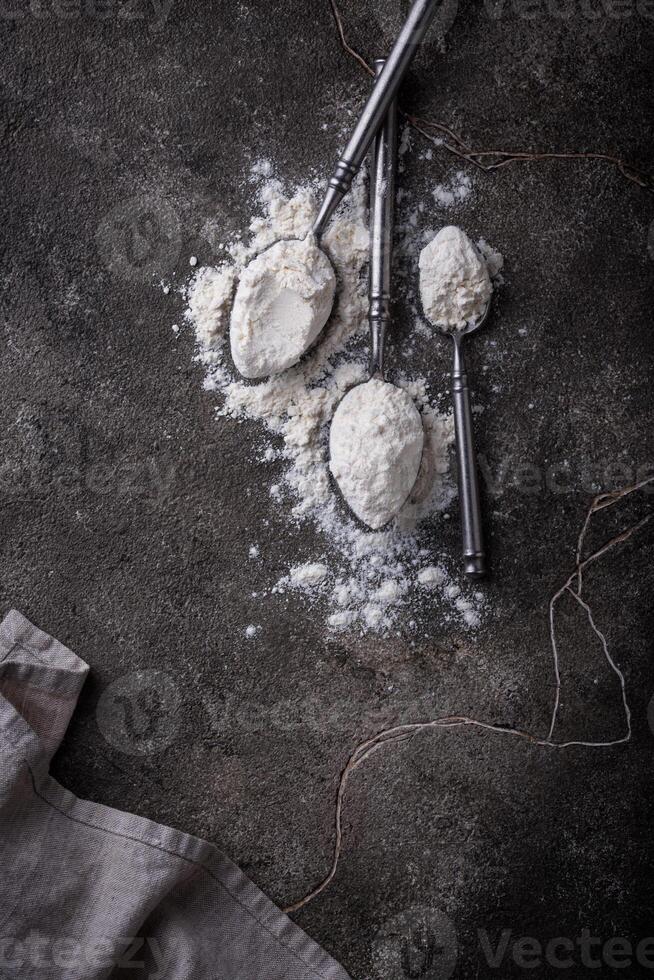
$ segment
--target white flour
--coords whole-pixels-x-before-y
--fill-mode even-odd
[[[418,574],[417,579],[420,585],[430,589],[437,588],[442,585],[447,581],[447,575],[444,568],[437,566],[429,566],[422,569]]]
[[[189,288],[187,318],[196,331],[200,358],[206,369],[205,387],[222,393],[219,415],[261,422],[269,433],[282,441],[281,451],[270,444],[259,456],[264,463],[283,457],[287,465],[282,479],[271,480],[271,505],[285,512],[292,523],[311,521],[323,535],[323,552],[302,565],[290,567],[285,575],[257,595],[256,601],[274,601],[285,593],[299,593],[326,610],[327,622],[333,629],[384,632],[402,627],[411,631],[419,628],[420,610],[428,595],[428,605],[438,604],[442,617],[469,627],[477,625],[484,597],[463,594],[443,566],[442,581],[427,572],[432,566],[450,562],[458,567],[458,556],[443,557],[438,547],[438,525],[455,495],[450,473],[450,449],[453,439],[452,416],[437,410],[425,379],[394,378],[409,395],[423,419],[424,447],[418,478],[409,497],[392,523],[382,531],[366,531],[353,519],[331,485],[328,464],[329,427],[337,405],[352,386],[366,380],[367,284],[368,239],[365,184],[359,180],[323,236],[323,245],[336,270],[339,285],[333,314],[319,343],[294,368],[257,384],[247,384],[235,377],[226,354],[229,306],[235,280],[250,258],[281,238],[305,238],[317,211],[314,185],[303,186],[287,197],[280,182],[270,178],[271,168],[258,163],[252,171],[259,183],[259,200],[263,214],[251,221],[249,242],[230,245],[231,263],[198,271]],[[243,559],[267,561],[259,546],[253,546]],[[454,586],[457,594],[446,594]]]
[[[432,193],[435,201],[438,206],[444,208],[450,208],[465,201],[470,195],[472,191],[472,179],[463,171],[458,171],[446,184],[437,184]]]
[[[336,410],[330,430],[330,469],[352,511],[366,524],[375,530],[384,526],[401,508],[414,485],[419,471],[423,447],[423,428],[421,418],[408,392],[381,380],[372,379],[351,389]]]
[[[317,338],[330,315],[336,286],[334,272],[328,259],[317,245],[314,237],[310,235],[304,240],[279,241],[254,258],[241,273],[231,316],[230,337],[232,358],[237,369],[246,378],[260,378],[279,373],[296,363]]]
[[[290,575],[290,584],[298,588],[310,588],[320,585],[328,575],[328,569],[326,565],[319,563],[308,563],[292,568]]]
[[[492,284],[486,263],[465,233],[457,227],[447,226],[441,230],[421,252],[419,261],[420,275],[420,290],[424,314],[432,324],[451,329],[462,329],[466,324],[479,318],[483,312],[492,293]]]
[[[229,314],[236,275],[234,267],[225,265],[217,268],[208,267],[201,269],[194,281],[193,288],[189,296],[188,316],[195,325],[198,340],[205,350],[210,351],[222,345],[226,321]]]
[[[476,242],[477,248],[485,260],[490,277],[494,286],[496,287],[504,283],[504,279],[502,275],[502,270],[504,266],[504,260],[503,255],[492,247],[483,237]]]

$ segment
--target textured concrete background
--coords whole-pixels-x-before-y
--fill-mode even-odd
[[[256,427],[212,418],[217,398],[204,392],[189,333],[172,334],[183,303],[152,286],[162,278],[184,283],[190,253],[209,263],[223,238],[246,226],[253,206],[244,176],[253,158],[266,155],[289,181],[329,171],[345,114],[359,108],[370,83],[339,45],[327,0],[192,3],[174,0],[168,10],[145,0],[1,0],[0,146],[5,204],[2,222],[1,484],[2,606],[18,608],[85,658],[93,670],[54,774],[76,793],[213,839],[281,905],[299,898],[325,874],[332,856],[335,781],[355,743],[386,725],[455,711],[545,734],[553,692],[547,628],[547,600],[572,568],[575,538],[595,488],[627,483],[654,465],[650,392],[654,198],[605,163],[537,163],[472,176],[475,193],[456,212],[432,215],[434,226],[452,219],[505,253],[506,279],[491,325],[469,350],[478,404],[478,446],[487,463],[486,504],[494,576],[486,587],[492,611],[483,631],[467,635],[426,607],[422,640],[331,638],[300,598],[286,597],[253,613],[248,595],[321,546],[309,528],[291,530],[266,493],[270,473],[253,460],[264,436]],[[588,596],[627,682],[635,733],[629,746],[555,751],[480,731],[431,733],[375,756],[353,779],[346,804],[344,857],[332,888],[296,917],[357,978],[559,976],[560,967],[525,968],[513,943],[521,937],[623,937],[633,943],[652,935],[650,776],[654,738],[646,715],[652,691],[651,532],[646,529],[588,574]],[[405,88],[403,105],[453,126],[476,148],[608,150],[654,171],[652,144],[654,8],[643,1],[460,2],[449,7],[446,37],[425,44]],[[580,612],[570,603],[562,615],[562,737],[611,739],[623,733],[619,688]],[[341,0],[348,35],[369,59],[387,50],[406,5],[394,0]],[[462,166],[444,150],[419,161],[420,139],[406,158],[402,186],[418,201]],[[593,545],[647,514],[653,498],[645,494],[598,519]],[[599,944],[593,944],[594,975],[624,975]],[[414,365],[444,380],[448,357],[439,346],[430,365]],[[507,944],[500,966],[487,961],[484,935]],[[577,944],[569,976],[586,976],[589,952]],[[264,625],[256,644],[245,643],[242,630],[254,617]],[[568,467],[563,490],[545,478],[550,466]],[[459,530],[452,520],[443,544],[455,558]],[[255,539],[266,561],[254,567],[245,558]],[[635,961],[626,976],[652,975]]]

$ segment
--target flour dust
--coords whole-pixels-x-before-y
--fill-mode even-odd
[[[262,423],[270,436],[281,437],[286,471],[268,487],[272,506],[279,508],[291,524],[310,522],[320,531],[324,550],[307,563],[288,567],[286,574],[258,594],[259,601],[272,601],[281,594],[296,593],[325,611],[327,625],[333,630],[386,633],[399,629],[415,630],[422,603],[437,604],[444,618],[471,629],[479,625],[485,601],[482,594],[456,582],[446,566],[457,566],[457,556],[444,556],[436,545],[455,491],[450,470],[450,452],[454,436],[451,412],[442,410],[426,379],[394,375],[393,380],[409,394],[421,416],[424,429],[424,449],[418,478],[407,501],[387,528],[373,532],[357,521],[335,491],[329,472],[329,427],[336,408],[351,387],[367,379],[367,268],[369,244],[365,180],[359,178],[321,240],[337,274],[338,286],[334,310],[322,336],[298,365],[256,384],[246,383],[237,374],[228,355],[231,305],[240,274],[254,256],[281,238],[304,239],[313,223],[322,186],[311,182],[289,192],[272,174],[272,166],[263,160],[252,167],[251,179],[257,190],[260,214],[251,220],[248,241],[233,241],[228,247],[229,260],[218,266],[198,269],[186,291],[186,317],[196,333],[198,357],[205,369],[205,387],[222,395],[217,415]],[[261,457],[272,462],[281,454],[271,444]],[[249,556],[265,559],[258,545],[253,545]],[[425,240],[416,240],[416,257]],[[249,626],[248,637],[257,635]]]

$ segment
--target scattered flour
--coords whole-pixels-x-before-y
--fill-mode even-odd
[[[332,309],[336,284],[333,268],[313,236],[309,235],[303,240],[282,240],[267,248],[249,263],[241,273],[231,316],[230,335],[232,359],[239,372],[246,378],[260,378],[279,373],[296,363],[317,338],[328,319]]]
[[[316,563],[308,563],[292,568],[290,572],[290,584],[295,587],[300,588],[311,588],[321,584],[329,574],[329,569],[324,564]]]
[[[458,171],[451,180],[444,184],[436,185],[432,193],[438,206],[445,208],[450,208],[466,200],[470,195],[472,191],[472,179],[463,171]]]
[[[266,178],[272,178],[274,170],[272,160],[264,159],[253,162],[251,169],[252,176],[258,176]]]
[[[478,240],[477,244],[477,248],[485,260],[489,274],[493,283],[498,286],[504,283],[502,272],[504,265],[504,258],[502,254],[491,246],[484,238]]]
[[[438,410],[425,378],[395,378],[421,415],[425,441],[418,476],[407,500],[389,526],[377,531],[366,530],[352,517],[330,483],[328,451],[329,429],[336,408],[350,388],[367,380],[367,284],[365,274],[369,248],[365,184],[360,178],[326,231],[321,242],[336,271],[339,287],[334,309],[323,338],[298,365],[256,384],[248,384],[235,376],[227,355],[228,315],[235,282],[251,258],[281,238],[303,239],[311,228],[317,209],[315,192],[322,193],[322,184],[307,184],[288,196],[267,163],[253,167],[262,214],[251,221],[249,241],[228,244],[231,262],[218,267],[198,270],[188,289],[187,319],[194,327],[198,343],[198,357],[205,367],[205,387],[222,395],[217,414],[260,423],[277,442],[258,453],[260,461],[285,460],[286,472],[275,477],[273,500],[292,523],[312,522],[322,535],[321,555],[301,566],[289,567],[283,576],[258,593],[258,601],[273,601],[286,593],[304,596],[306,602],[326,604],[326,621],[333,630],[386,632],[403,627],[414,629],[425,594],[424,569],[445,560],[438,547],[439,525],[456,494],[450,472],[450,450],[453,440],[452,415]],[[470,627],[484,605],[483,594],[448,597],[444,592],[453,582],[443,567],[443,581],[433,581],[429,601],[438,603],[444,618]],[[471,603],[471,609],[457,609],[457,597]]]
[[[352,511],[368,526],[377,530],[389,522],[401,508],[414,485],[420,468],[424,441],[422,420],[409,394],[396,386],[377,379],[372,379],[351,389],[336,409],[330,431],[330,469]]]
[[[422,251],[419,259],[420,277],[420,289],[424,313],[431,323],[449,329],[462,329],[466,324],[479,318],[483,313],[492,293],[491,280],[486,262],[462,230],[452,225],[442,229]]]
[[[418,583],[428,589],[436,589],[443,585],[447,579],[447,574],[444,568],[432,565],[424,568],[419,571],[417,577]]]
[[[214,268],[205,267],[200,270],[195,279],[189,296],[188,317],[195,327],[198,341],[206,351],[218,355],[224,343],[225,331],[236,279],[236,269],[231,265],[225,264]]]

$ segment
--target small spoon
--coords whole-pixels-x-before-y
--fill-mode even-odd
[[[445,333],[452,337],[454,345],[454,359],[451,379],[453,400],[458,471],[458,481],[463,545],[464,573],[471,578],[480,579],[486,575],[486,559],[483,541],[479,484],[477,462],[474,448],[469,389],[463,354],[463,337],[481,328],[487,320],[491,303],[489,299],[483,312],[477,319],[469,322],[462,328],[447,328],[440,324],[434,324]]]
[[[385,124],[375,141],[371,164],[370,183],[371,194],[370,211],[371,241],[369,299],[369,320],[372,346],[368,381],[355,386],[346,394],[334,414],[330,442],[330,468],[346,501],[358,518],[376,531],[392,519],[405,502],[412,490],[420,468],[424,438],[421,416],[407,393],[386,381],[384,374],[384,357],[385,335],[391,319],[390,309],[397,144],[397,109],[394,101],[388,112]],[[370,440],[363,446],[356,430],[356,415],[362,394],[368,398],[368,407],[378,401],[384,388],[398,393],[392,408],[399,413],[393,421],[400,426],[404,437],[401,453],[392,458],[381,453],[369,474],[356,480],[357,469],[362,461],[361,452],[365,452],[367,462],[375,458],[375,440]],[[405,477],[396,488],[396,498],[387,500],[387,510],[380,513],[378,507],[380,490],[388,492],[388,485],[385,481],[390,467]],[[358,500],[359,508],[355,509],[344,488],[343,472],[360,486],[368,476],[367,499]],[[350,440],[337,442],[332,436],[338,430],[347,432]],[[375,68],[378,78],[385,64],[385,59],[376,59]],[[366,509],[369,500],[376,504]]]
[[[321,239],[328,223],[342,200],[349,191],[370,146],[393,102],[403,79],[440,5],[440,0],[414,0],[405,23],[385,64],[384,72],[377,71],[378,80],[356,124],[349,141],[330,178],[325,196],[308,238],[312,237],[333,271],[333,265],[321,247]],[[260,361],[243,376],[251,378],[262,378],[285,369],[296,363],[318,337],[329,317],[328,313],[314,323],[306,335],[306,342],[289,352],[289,356],[277,364],[267,365]],[[240,352],[233,339],[232,348],[233,358],[238,367]],[[298,242],[298,251],[307,243],[289,238],[289,243]],[[257,262],[256,256],[248,267]],[[265,251],[277,244],[273,243]]]

